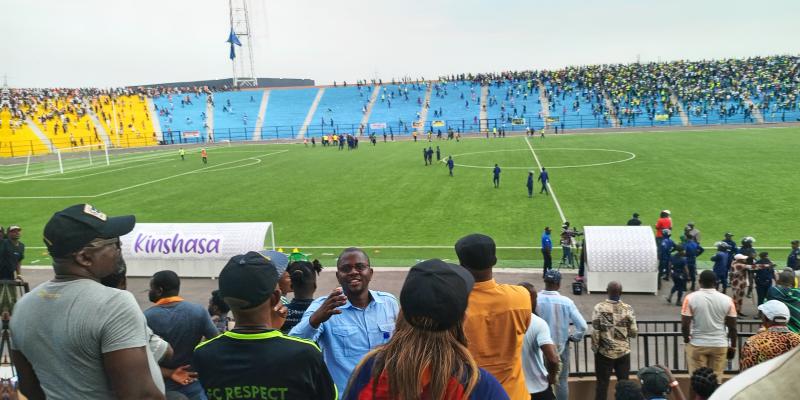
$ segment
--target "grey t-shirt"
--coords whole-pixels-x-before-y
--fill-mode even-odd
[[[102,354],[124,349],[148,346],[147,326],[144,316],[131,293],[106,287],[90,279],[78,279],[66,282],[45,282],[20,299],[15,306],[11,323],[11,349],[21,351],[31,364],[48,399],[96,399],[101,400],[115,398],[103,368]],[[152,378],[158,388],[164,393],[164,387],[159,368],[151,352],[146,351]]]

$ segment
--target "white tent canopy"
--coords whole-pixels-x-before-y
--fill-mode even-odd
[[[658,293],[658,267],[657,250],[654,236],[650,226],[586,226],[585,231],[585,249],[587,257],[585,275],[588,292],[604,292],[609,281],[617,281],[622,284],[625,292]]]
[[[121,238],[123,256],[126,262],[129,276],[152,276],[155,272],[167,269],[175,271],[180,277],[216,277],[231,257],[251,251],[259,251],[263,249],[267,233],[270,233],[271,249],[275,248],[274,228],[271,222],[256,222],[254,223],[138,223],[132,232]]]

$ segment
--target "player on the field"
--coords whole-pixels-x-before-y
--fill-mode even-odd
[[[205,148],[202,148],[201,151],[201,157],[203,164],[207,164],[207,152]]]
[[[449,170],[449,174],[451,177],[453,176],[454,162],[452,158],[452,156],[450,156],[447,161],[447,166]]]
[[[182,148],[180,148],[179,153],[180,156],[182,161],[186,160],[185,159],[185,150]]]
[[[493,170],[493,179],[494,187],[497,188],[499,187],[501,169],[496,163]]]

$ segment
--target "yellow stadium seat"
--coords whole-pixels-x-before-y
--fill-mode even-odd
[[[33,154],[44,154],[49,152],[48,148],[33,132],[24,121],[16,120],[12,121],[10,111],[3,107],[0,111],[0,142],[0,157],[21,157],[29,155],[32,151]]]

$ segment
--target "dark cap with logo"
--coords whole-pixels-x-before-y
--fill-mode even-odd
[[[135,224],[135,216],[131,215],[115,217],[110,217],[88,204],[77,204],[55,213],[44,227],[43,239],[51,256],[55,258],[61,258],[78,251],[96,239],[109,239],[122,236],[132,231]]]
[[[487,269],[494,266],[497,262],[496,253],[496,247],[495,243],[491,237],[482,234],[474,233],[466,236],[458,240],[455,246],[455,250],[461,265],[467,268],[477,270]]]
[[[416,328],[431,331],[440,331],[449,329],[462,320],[468,304],[469,295],[474,285],[474,278],[463,266],[447,263],[438,259],[430,259],[417,264],[410,269],[400,293],[400,303],[404,319]]]
[[[264,303],[275,292],[279,278],[279,275],[275,266],[269,258],[257,252],[252,251],[245,254],[232,257],[219,274],[218,284],[220,297],[233,309],[248,309],[256,307]]]

